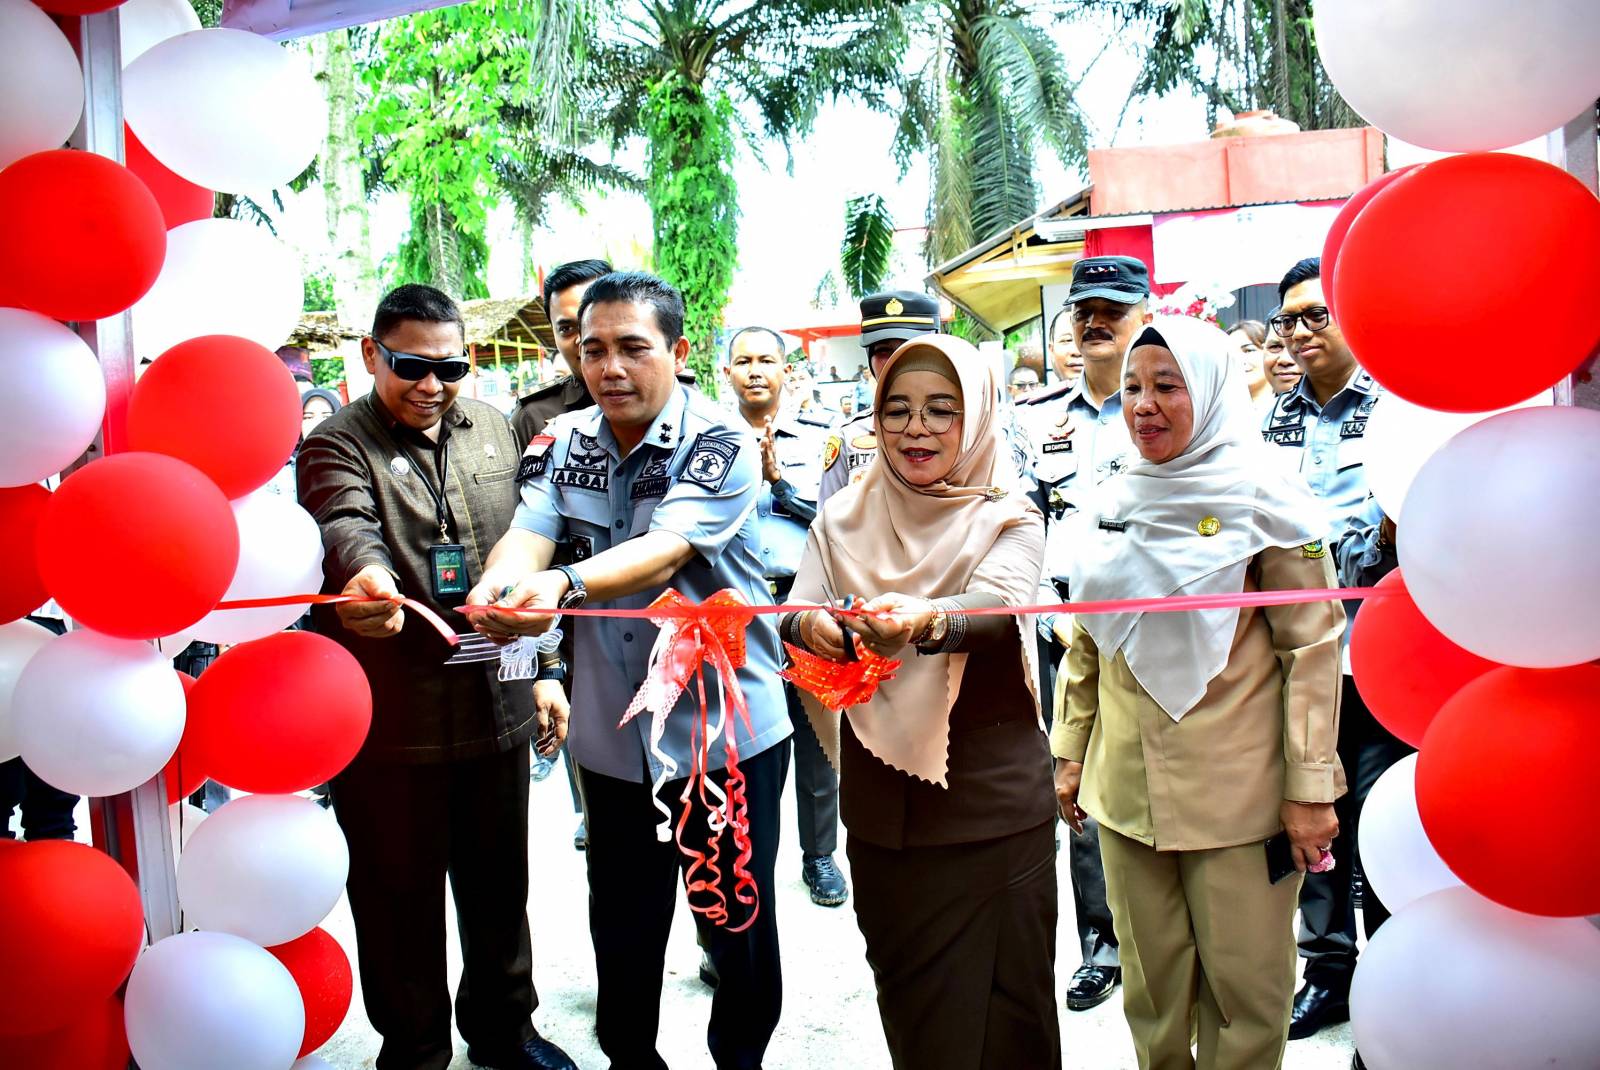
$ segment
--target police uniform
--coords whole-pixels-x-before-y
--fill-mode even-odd
[[[805,549],[810,522],[815,518],[821,471],[819,448],[827,428],[802,417],[780,418],[773,431],[782,478],[779,484],[765,484],[757,510],[763,565],[775,598],[780,602],[786,599]],[[839,777],[825,755],[792,684],[783,686],[788,709],[795,732],[793,742],[798,832],[804,860],[833,855],[837,849]]]
[[[1380,775],[1413,749],[1388,732],[1372,715],[1352,682],[1346,646],[1338,750],[1351,789],[1335,803],[1340,830],[1331,847],[1337,862],[1332,873],[1307,874],[1301,893],[1300,955],[1307,959],[1304,981],[1342,997],[1347,993],[1357,960],[1357,939],[1351,881],[1360,858],[1356,844],[1363,801]],[[1346,385],[1324,404],[1317,402],[1309,376],[1277,398],[1263,421],[1263,437],[1303,476],[1334,517],[1328,541],[1341,563],[1352,556],[1356,543],[1375,534],[1381,514],[1373,511],[1365,472],[1367,420],[1381,397],[1381,388],[1359,367]],[[1389,914],[1369,885],[1363,892],[1363,924],[1369,939]],[[1359,604],[1346,604],[1352,621]],[[1377,574],[1370,573],[1362,578],[1375,581]]]
[[[939,331],[940,309],[937,299],[914,291],[889,291],[870,295],[860,301],[862,347],[868,351],[880,340],[902,341]],[[870,405],[826,439],[822,454],[822,472],[818,495],[818,509],[838,490],[862,477],[877,457],[878,444]]]
[[[693,848],[705,849],[707,812],[701,799],[679,800],[692,766],[691,733],[700,709],[692,686],[667,718],[658,751],[649,744],[649,714],[619,728],[618,721],[646,676],[656,629],[643,620],[581,617],[571,620],[577,645],[568,746],[580,769],[589,817],[590,919],[598,979],[597,1032],[602,1048],[616,1066],[663,1066],[655,1050],[665,949],[671,920],[676,870],[687,862],[674,843],[657,841],[658,810],[651,784],[667,769],[659,802],[677,815],[686,804],[691,810],[682,839]],[[604,603],[604,608],[644,608],[668,586],[696,602],[731,587],[753,604],[772,604],[760,553],[761,464],[756,440],[705,396],[679,385],[636,447],[624,457],[600,408],[560,417],[547,427],[525,482],[513,524],[567,546],[578,561],[650,531],[669,530],[688,540],[696,553],[665,585]],[[782,1007],[773,879],[782,787],[786,771],[790,723],[777,672],[783,662],[772,617],[757,617],[746,631],[746,664],[736,674],[748,705],[749,726],[730,713],[725,729],[735,734],[746,791],[759,911],[744,932],[731,931],[748,919],[748,909],[734,901],[730,866],[722,866],[731,915],[728,927],[709,927],[708,952],[721,978],[712,1006],[709,1046],[717,1066],[758,1066]],[[721,846],[725,863],[735,847],[725,834]]]
[[[582,380],[569,374],[521,398],[509,419],[520,441],[525,444],[543,430],[544,426],[558,416],[592,406],[594,402]]]

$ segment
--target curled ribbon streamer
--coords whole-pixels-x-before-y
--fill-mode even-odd
[[[725,588],[696,606],[675,589],[667,589],[643,613],[661,629],[652,648],[647,676],[619,721],[619,729],[647,709],[652,715],[649,747],[662,766],[652,786],[653,803],[662,814],[656,834],[661,841],[673,840],[690,862],[684,877],[691,908],[718,926],[728,925],[730,918],[719,865],[723,831],[729,831],[735,846],[733,899],[752,908],[749,918],[731,931],[741,931],[754,922],[759,906],[756,884],[747,866],[752,856],[745,779],[739,767],[735,725],[729,722],[729,706],[748,732],[753,731],[748,706],[735,674],[746,662],[745,632],[750,606],[735,590]],[[678,765],[660,748],[668,717],[693,678],[699,699],[699,713],[691,723],[691,769],[679,801],[684,804],[674,830],[671,809],[660,796],[666,784],[677,777]],[[684,843],[691,799],[697,797],[707,816],[707,849],[703,852]],[[710,779],[709,746],[720,737],[725,750],[726,789]],[[717,672],[719,709],[716,725],[711,724],[704,678],[706,662]]]

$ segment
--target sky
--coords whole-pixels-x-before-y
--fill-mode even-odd
[[[744,145],[735,168],[740,192],[739,260],[727,315],[729,323],[767,323],[781,328],[819,319],[811,303],[824,274],[837,267],[845,200],[870,191],[884,195],[901,232],[894,285],[921,290],[926,272],[918,248],[927,207],[929,179],[926,158],[917,158],[903,176],[889,153],[895,121],[852,101],[824,107],[810,136],[792,145],[792,170],[781,143],[763,142],[760,160]],[[1201,141],[1208,135],[1203,102],[1189,93],[1124,106],[1139,63],[1126,41],[1106,47],[1103,29],[1082,23],[1054,31],[1072,72],[1082,78],[1078,97],[1092,127],[1091,146],[1100,147]],[[609,254],[619,266],[639,262],[650,241],[650,209],[639,194],[592,194],[581,207],[554,204],[546,225],[533,235],[533,257],[545,270],[567,260]],[[291,196],[279,221],[279,234],[300,252],[308,273],[322,268],[328,246],[321,194],[316,188]],[[507,297],[533,289],[521,279],[521,252],[507,207],[491,216],[489,283],[492,296]],[[409,223],[404,197],[386,194],[372,207],[373,254],[379,258],[398,246]],[[1074,194],[1087,182],[1045,151],[1037,160],[1043,208]],[[616,160],[638,173],[644,166],[643,145],[625,145]]]

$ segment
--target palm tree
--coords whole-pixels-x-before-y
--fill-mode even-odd
[[[992,232],[1012,224],[1036,211],[1041,200],[1034,174],[1035,152],[1045,147],[1069,165],[1081,165],[1087,158],[1087,126],[1074,98],[1075,84],[1047,25],[1061,18],[1046,16],[1045,9],[1060,6],[1021,0],[922,0],[918,24],[926,45],[927,62],[909,81],[894,150],[904,167],[918,150],[927,150],[932,174],[927,257],[933,264],[952,258]]]
[[[640,135],[649,143],[647,195],[653,211],[655,268],[685,294],[692,363],[703,389],[714,392],[712,349],[736,263],[737,185],[732,165],[738,136],[772,138],[784,143],[810,129],[822,102],[851,96],[887,108],[886,89],[897,82],[906,44],[902,2],[878,0],[542,0],[541,36],[534,49],[542,84],[566,89],[568,111],[595,115],[616,141]],[[561,120],[550,118],[545,127],[558,128]]]

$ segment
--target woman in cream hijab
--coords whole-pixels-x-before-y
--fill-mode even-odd
[[[1051,734],[1062,816],[1076,826],[1085,812],[1099,820],[1108,896],[1122,953],[1125,1009],[1141,1069],[1265,1070],[1282,1064],[1293,994],[1298,873],[1322,863],[1337,828],[1332,802],[1345,789],[1336,751],[1343,609],[1331,601],[1269,608],[1079,615],[1067,659],[1064,711]],[[1071,583],[1075,598],[1088,601],[1335,586],[1321,507],[1297,474],[1285,474],[1267,454],[1233,348],[1219,329],[1192,319],[1157,319],[1137,335],[1124,361],[1123,413],[1140,457],[1079,514]],[[1285,871],[1269,882],[1270,857]]]
[[[807,704],[819,738],[841,772],[841,801],[858,918],[877,985],[881,1014],[894,1066],[906,1070],[1060,1067],[1061,1055],[1053,976],[1057,912],[1054,825],[1046,743],[1033,684],[1032,620],[1010,615],[964,617],[960,609],[1028,604],[1037,590],[1043,542],[1042,518],[1017,487],[1018,477],[1000,432],[999,391],[988,367],[969,344],[950,336],[930,335],[906,342],[883,370],[873,408],[880,458],[861,481],[834,496],[813,524],[791,597],[802,602],[856,596],[885,617],[838,620],[821,610],[791,614],[781,625],[786,642],[834,660],[845,659],[847,641],[904,663],[869,703],[838,713]]]

